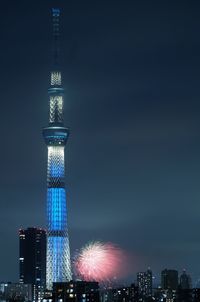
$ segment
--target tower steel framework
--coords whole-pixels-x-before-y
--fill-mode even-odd
[[[65,147],[69,134],[69,128],[64,127],[63,118],[63,100],[64,90],[62,86],[62,81],[61,72],[59,66],[59,40],[60,32],[59,28],[60,16],[60,9],[52,9],[53,25],[53,36],[54,40],[53,55],[53,69],[51,72],[50,87],[48,91],[49,97],[49,126],[43,129],[43,135],[48,151],[47,176],[47,263],[46,268],[47,272],[46,277],[46,287],[51,290],[53,282],[63,282],[71,280],[71,270],[70,255],[68,231],[67,220],[67,208],[65,182]]]

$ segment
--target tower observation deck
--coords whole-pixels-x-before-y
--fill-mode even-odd
[[[49,99],[49,126],[43,129],[43,135],[48,151],[47,174],[47,246],[46,285],[47,289],[52,289],[52,282],[65,282],[71,280],[71,268],[69,242],[67,220],[67,208],[65,182],[65,147],[69,134],[69,130],[64,126],[63,117],[63,102],[64,90],[62,86],[62,77],[59,65],[59,40],[60,32],[59,28],[60,18],[60,9],[52,9],[53,27],[53,66],[50,78],[50,88],[48,89]]]

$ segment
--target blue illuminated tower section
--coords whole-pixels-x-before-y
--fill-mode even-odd
[[[64,90],[62,87],[62,78],[59,66],[59,39],[60,31],[59,29],[60,9],[52,9],[54,46],[53,49],[53,68],[51,72],[51,83],[48,91],[49,95],[49,123],[48,127],[43,129],[43,134],[48,150],[47,179],[47,263],[46,268],[47,272],[46,279],[48,289],[52,289],[52,282],[65,282],[71,280],[71,270],[70,255],[67,220],[67,208],[65,182],[65,147],[69,134],[68,128],[64,127],[63,118],[63,100]]]

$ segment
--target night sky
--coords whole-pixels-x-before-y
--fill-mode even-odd
[[[48,124],[48,100],[49,74],[51,66],[51,6],[62,8],[62,65],[65,93],[65,125],[70,127],[71,135],[66,148],[66,164],[67,172],[70,244],[72,253],[90,240],[112,241],[130,254],[131,273],[128,280],[134,280],[136,272],[150,267],[158,278],[161,269],[168,268],[186,269],[192,276],[194,283],[200,276],[200,89],[200,1],[109,0],[43,1],[10,0],[1,2],[0,15],[0,78],[1,100],[0,121],[1,137],[0,162],[0,280],[16,281],[18,277],[18,231],[19,227],[38,226],[45,227],[47,149],[42,139],[42,128]]]

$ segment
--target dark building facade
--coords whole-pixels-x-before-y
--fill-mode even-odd
[[[166,269],[161,272],[161,285],[162,289],[168,290],[166,289],[175,290],[178,288],[178,271],[174,270],[170,270]]]
[[[13,283],[9,282],[11,283],[4,284],[4,290],[1,294],[0,300],[2,301],[6,301],[8,302],[13,301],[17,302],[18,301],[24,302],[33,301],[32,292],[32,286],[33,285],[29,284]],[[2,283],[1,284],[2,286]]]
[[[193,302],[194,300],[193,295],[193,291],[190,289],[183,289],[179,288],[177,291],[176,296],[176,300],[174,301],[179,302]]]
[[[199,302],[200,300],[200,288],[197,288],[193,289],[193,302]]]
[[[186,271],[184,270],[180,277],[180,284],[179,284],[181,289],[186,290],[191,288],[192,284],[191,278],[190,275],[186,274]]]
[[[110,288],[102,290],[101,291],[100,295],[101,297],[101,302],[138,302],[139,300],[139,295],[138,286],[134,285],[136,284],[131,284],[131,286],[130,287],[114,288]]]
[[[46,231],[42,229],[34,228],[29,228],[25,229],[19,229],[19,269],[20,273],[19,280],[20,283],[28,284],[32,284],[33,288],[33,291],[36,290],[44,289],[46,282]],[[32,295],[35,296],[35,293]]]
[[[65,302],[69,302],[67,301],[74,302],[98,302],[100,301],[99,292],[99,287],[98,282],[75,281],[74,281],[69,281],[71,282],[59,282],[53,283],[53,294],[52,298],[53,302],[58,302],[56,301]]]

